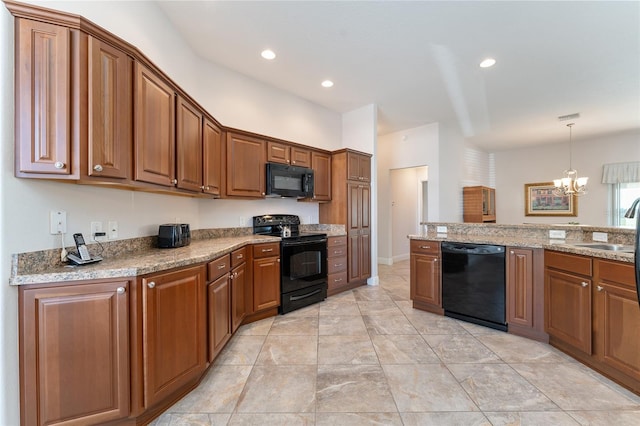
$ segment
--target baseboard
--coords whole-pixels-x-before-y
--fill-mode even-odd
[[[367,279],[367,285],[374,286],[380,285],[379,284],[379,276],[374,276],[376,277],[371,277]]]
[[[391,258],[378,258],[377,263],[378,261],[378,264],[388,265],[392,265],[393,263],[393,259]]]
[[[392,262],[398,262],[408,260],[410,259],[410,255],[411,254],[408,253],[404,254],[396,256],[393,257]]]

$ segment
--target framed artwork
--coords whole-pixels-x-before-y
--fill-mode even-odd
[[[558,196],[553,194],[554,186],[553,182],[545,182],[543,183],[535,183],[525,184],[525,216],[577,216],[577,195]]]

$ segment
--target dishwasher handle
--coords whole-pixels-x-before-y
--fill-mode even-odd
[[[467,254],[480,255],[491,255],[505,253],[506,249],[505,246],[490,245],[484,244],[453,243],[449,243],[443,242],[441,245],[441,249],[443,253]]]

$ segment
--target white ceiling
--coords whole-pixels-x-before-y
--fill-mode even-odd
[[[384,134],[435,122],[456,122],[472,143],[487,150],[568,141],[568,130],[558,116],[579,112],[581,116],[573,129],[574,140],[640,128],[640,1],[560,2],[489,2],[427,1],[423,2],[301,1],[294,2],[180,1],[160,1],[159,6],[199,56],[341,113],[373,103],[378,105],[379,134]],[[478,68],[479,61],[488,56],[496,57],[498,63],[490,69]],[[271,63],[262,59],[259,52],[269,47],[278,54]],[[328,77],[336,83],[332,89],[323,89],[319,83]]]

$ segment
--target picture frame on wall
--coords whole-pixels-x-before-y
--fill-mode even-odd
[[[558,196],[553,194],[554,188],[553,182],[544,182],[540,183],[529,183],[524,185],[525,195],[525,216],[571,216],[575,217],[578,213],[577,196],[573,195]]]

